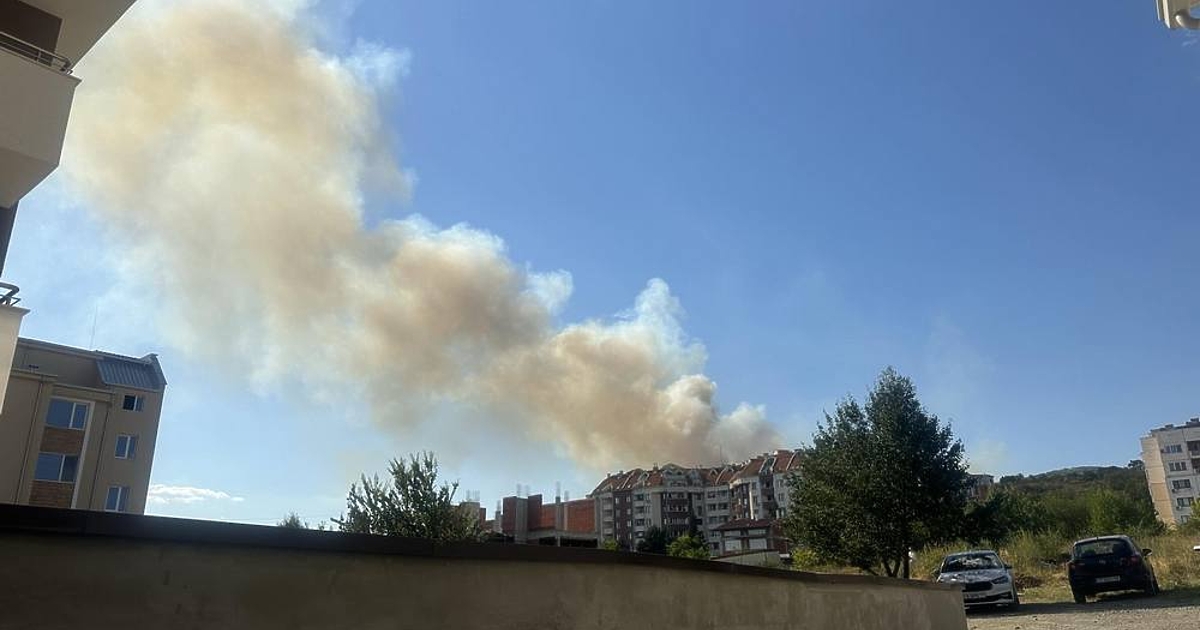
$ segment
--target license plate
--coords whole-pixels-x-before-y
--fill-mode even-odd
[[[1101,577],[1095,579],[1095,583],[1099,584],[1108,583],[1112,583],[1119,582],[1122,578],[1119,576],[1111,576],[1107,577]]]
[[[977,600],[985,598],[987,594],[968,593],[964,593],[964,600]]]

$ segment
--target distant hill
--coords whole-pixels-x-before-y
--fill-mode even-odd
[[[1135,498],[1149,502],[1150,498],[1143,468],[1131,461],[1131,465],[1125,467],[1111,466],[1084,466],[1061,469],[1033,475],[1016,475],[1002,477],[999,481],[999,486],[1012,491],[1016,491],[1035,496],[1063,493],[1082,493],[1095,489],[1106,488],[1118,491]]]

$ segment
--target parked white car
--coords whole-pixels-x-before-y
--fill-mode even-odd
[[[938,572],[937,582],[962,585],[964,605],[968,607],[986,605],[1006,605],[1013,608],[1019,606],[1020,602],[1010,566],[1004,563],[996,552],[991,550],[974,550],[949,555],[944,558]]]

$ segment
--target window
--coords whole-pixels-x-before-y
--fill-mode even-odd
[[[1195,499],[1192,497],[1181,497],[1177,499],[1177,508],[1181,509],[1185,509],[1193,506]]]
[[[105,511],[126,512],[128,507],[129,487],[125,486],[109,486],[106,500]]]
[[[1187,462],[1169,462],[1168,465],[1169,470],[1173,472],[1179,472],[1187,470]]]
[[[123,409],[126,410],[139,412],[143,410],[144,400],[144,396],[130,395],[125,395],[123,402]]]
[[[81,430],[85,428],[88,414],[88,404],[62,399],[51,399],[46,419],[47,425],[62,428]]]
[[[135,458],[137,440],[137,436],[121,434],[117,436],[115,455],[116,459],[131,459]]]
[[[1168,454],[1177,453],[1182,453],[1182,445],[1178,444],[1173,444],[1171,445],[1167,445],[1163,450],[1163,452]]]
[[[1188,489],[1192,488],[1190,479],[1184,479],[1180,480],[1173,480],[1172,483],[1174,489],[1177,490]]]
[[[34,476],[35,480],[74,483],[78,461],[78,457],[52,453],[39,453]]]

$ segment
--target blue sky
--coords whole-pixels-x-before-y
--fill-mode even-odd
[[[952,423],[978,470],[1004,474],[1087,464],[1122,464],[1138,456],[1138,436],[1149,428],[1197,415],[1200,344],[1197,334],[1200,219],[1193,190],[1195,142],[1186,112],[1200,99],[1200,49],[1193,38],[1158,25],[1152,2],[1069,4],[918,2],[896,7],[839,3],[591,2],[364,2],[317,6],[312,18],[328,27],[322,44],[336,55],[365,40],[410,54],[409,70],[384,106],[401,162],[418,176],[410,201],[368,203],[369,222],[419,213],[441,226],[465,222],[503,237],[511,259],[538,269],[570,270],[575,291],[559,318],[568,323],[622,312],[651,278],[664,278],[686,311],[685,330],[704,344],[723,407],[746,401],[766,406],[769,419],[792,444],[807,440],[822,412],[848,393],[859,397],[888,364],[913,378],[927,407]],[[208,363],[180,350],[143,304],[149,297],[118,286],[131,270],[113,234],[54,178],[22,203],[7,270],[32,309],[22,334],[86,347],[96,314],[95,346],[135,354],[159,351],[169,380],[152,482],[197,490],[192,501],[152,504],[151,512],[273,523],[292,509],[314,521],[340,512],[348,484],[359,471],[380,470],[388,457],[426,448],[454,453],[443,461],[444,472],[492,503],[519,483],[550,493],[558,480],[579,497],[597,480],[543,442],[498,438],[485,451],[458,453],[455,436],[430,425],[398,436],[364,421],[359,403],[312,403],[292,389],[255,384],[239,366]]]

